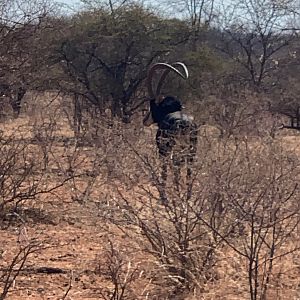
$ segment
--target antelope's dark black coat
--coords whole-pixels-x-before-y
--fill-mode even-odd
[[[186,161],[191,163],[193,160],[196,153],[197,139],[197,127],[192,117],[182,112],[182,105],[180,100],[172,96],[167,96],[158,104],[155,103],[155,99],[150,101],[150,108],[153,121],[158,124],[158,130],[156,136],[156,141],[160,156],[167,157],[171,155],[174,164],[178,165]],[[176,151],[172,150],[176,147]]]

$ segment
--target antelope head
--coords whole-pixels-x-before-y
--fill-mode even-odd
[[[148,73],[147,82],[148,92],[150,100],[150,108],[143,120],[143,124],[146,126],[149,126],[154,123],[159,123],[167,114],[182,110],[182,105],[180,101],[176,98],[172,96],[162,97],[161,93],[161,89],[169,73],[173,72],[184,79],[187,79],[189,75],[187,67],[182,62],[176,62],[171,65],[166,63],[157,63],[153,65],[150,69]],[[162,71],[154,93],[153,86],[153,78],[156,71]],[[178,70],[180,67],[182,71]]]

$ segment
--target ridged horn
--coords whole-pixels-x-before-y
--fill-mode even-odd
[[[186,79],[189,77],[189,73],[187,68],[185,64],[181,62],[176,62],[171,65],[172,68],[167,68],[162,74],[158,82],[156,91],[156,95],[160,95],[161,89],[168,74],[172,71],[176,70],[175,72],[183,78]],[[184,72],[182,73],[176,68],[174,68],[178,66],[182,68]]]
[[[147,81],[148,91],[150,98],[158,100],[157,97],[159,96],[161,88],[165,79],[169,73],[171,71],[172,71],[182,77],[182,78],[187,79],[189,74],[188,75],[188,70],[184,63],[179,62],[175,63],[171,65],[166,63],[157,63],[153,65],[150,69],[148,73]],[[152,83],[153,76],[154,74],[157,70],[165,70],[161,76],[159,80],[157,86],[156,91],[154,94]],[[184,73],[180,72],[175,66],[179,66],[183,68]]]

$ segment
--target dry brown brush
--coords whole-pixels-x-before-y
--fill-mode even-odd
[[[244,270],[235,285],[243,284],[242,292],[243,298],[260,299],[267,299],[272,292],[270,287],[278,287],[276,276],[276,265],[281,263],[281,258],[291,256],[299,251],[299,245],[296,243],[299,225],[299,188],[297,183],[300,167],[298,158],[285,150],[279,141],[266,138],[259,138],[250,142],[246,139],[231,138],[218,140],[206,137],[200,140],[197,163],[193,167],[192,196],[188,193],[183,170],[181,174],[182,178],[179,191],[174,185],[174,176],[170,167],[168,183],[165,188],[168,202],[161,202],[160,163],[154,151],[145,151],[146,147],[141,141],[133,143],[123,137],[123,147],[127,146],[126,160],[120,163],[131,189],[126,189],[126,185],[116,185],[114,194],[109,197],[108,205],[104,206],[101,214],[105,221],[126,233],[131,240],[148,259],[153,268],[149,267],[148,278],[151,282],[148,291],[149,299],[183,299],[187,294],[204,297],[210,293],[209,288],[212,284],[216,285],[222,281],[222,264],[226,259],[226,253],[232,253],[240,259],[236,268]],[[224,298],[228,291],[223,290]]]

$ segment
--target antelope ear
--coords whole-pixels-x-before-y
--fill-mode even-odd
[[[143,122],[144,126],[148,126],[148,127],[153,124],[154,124],[154,120],[153,120],[151,111],[149,111],[145,116],[143,120]]]

